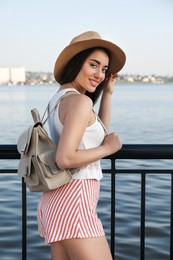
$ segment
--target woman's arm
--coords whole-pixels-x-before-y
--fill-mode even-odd
[[[61,105],[65,107],[65,116],[63,122],[62,122],[64,126],[63,131],[60,137],[57,149],[56,156],[56,161],[57,165],[61,168],[74,168],[81,167],[85,165],[100,159],[106,156],[115,152],[121,148],[121,144],[117,141],[118,137],[115,133],[107,136],[101,146],[94,148],[83,150],[78,150],[78,148],[85,130],[87,126],[91,124],[95,120],[94,116],[92,109],[92,102],[87,96],[83,95],[73,95],[63,100],[64,101]]]
[[[115,81],[116,76],[117,78],[117,74],[110,74],[109,78],[108,78],[106,86],[104,87],[102,96],[99,111],[99,116],[103,122],[106,128],[109,129],[110,124],[111,112],[111,97],[113,93],[114,89]]]

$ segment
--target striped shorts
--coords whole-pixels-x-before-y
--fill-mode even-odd
[[[98,217],[96,211],[99,196],[100,186],[100,181],[92,179],[87,179],[83,180],[79,179],[76,179],[54,190],[49,191],[42,194],[38,207],[37,213],[38,217],[38,229],[39,235],[45,239],[45,243],[48,244],[58,241],[66,239],[77,238],[87,238],[104,236],[105,234],[101,222]]]

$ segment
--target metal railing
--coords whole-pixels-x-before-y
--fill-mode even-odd
[[[126,170],[116,168],[116,160],[119,159],[156,159],[173,159],[173,145],[146,145],[144,144],[140,145],[123,145],[123,148],[117,153],[112,155],[105,158],[111,160],[110,169],[103,169],[103,173],[111,173],[111,243],[111,252],[114,260],[115,252],[115,198],[116,194],[115,189],[116,174],[129,173],[137,173],[141,175],[141,197],[140,220],[140,260],[145,260],[145,217],[146,209],[145,211],[146,197],[146,176],[149,172],[150,174],[169,173],[171,176],[171,195],[170,202],[171,200],[170,213],[170,259],[173,259],[173,246],[172,248],[173,240],[173,178],[173,169],[135,169],[124,169]],[[26,221],[27,217],[26,206],[26,186],[23,178],[22,181],[22,259],[25,260],[27,259],[27,240],[26,236],[27,232],[27,225]],[[19,159],[20,157],[17,151],[16,145],[0,145],[0,159]],[[18,171],[15,169],[0,169],[0,174],[5,173],[15,173]]]

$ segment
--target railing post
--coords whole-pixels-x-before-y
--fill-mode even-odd
[[[140,242],[140,260],[144,260],[145,258],[145,202],[146,180],[146,176],[145,172],[141,172],[141,225],[140,229],[141,227]]]
[[[115,256],[115,160],[111,160],[111,252],[113,260],[114,260]]]
[[[26,184],[24,178],[22,178],[22,260],[26,260],[27,258],[27,205],[26,200],[27,202],[26,195]]]
[[[171,173],[171,198],[170,203],[171,201],[170,210],[171,210],[170,217],[170,259],[173,259],[173,230],[172,232],[173,224],[173,173]]]

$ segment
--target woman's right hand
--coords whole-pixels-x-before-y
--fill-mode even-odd
[[[104,145],[107,151],[108,155],[112,154],[118,151],[122,148],[122,144],[118,135],[118,133],[117,135],[114,131],[113,133],[106,135],[103,141],[103,145]]]

